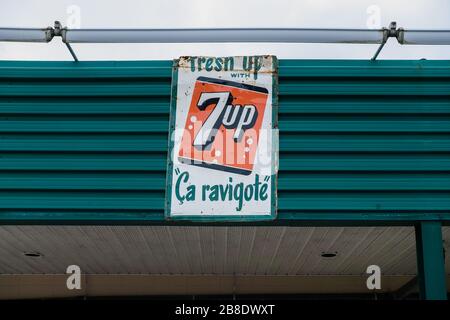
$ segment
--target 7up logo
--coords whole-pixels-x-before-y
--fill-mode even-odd
[[[236,142],[240,141],[245,130],[253,127],[257,118],[257,110],[254,105],[248,104],[243,106],[239,105],[234,106],[230,104],[233,98],[230,92],[202,92],[196,107],[203,111],[209,106],[215,106],[203,125],[196,135],[193,145],[200,148],[204,149],[212,143],[218,130],[222,125],[227,129],[235,129],[233,137]]]
[[[229,81],[204,77],[199,77],[196,81],[185,125],[178,157],[181,162],[207,167],[218,170],[233,172],[243,174],[250,174],[252,171],[258,143],[261,126],[268,97],[268,92],[265,88]]]

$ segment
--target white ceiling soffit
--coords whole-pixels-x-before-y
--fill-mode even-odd
[[[383,275],[416,275],[416,263],[414,229],[410,227],[266,227],[218,227],[106,226],[0,226],[0,274],[64,274],[68,265],[75,264],[79,265],[83,273],[92,274],[177,274],[198,275],[203,274],[236,275],[364,275],[367,267],[373,264],[380,265]],[[447,246],[450,242],[450,228],[443,228]],[[26,252],[31,253],[36,252],[42,254],[41,258],[25,256]],[[336,253],[335,258],[322,258],[322,253]]]

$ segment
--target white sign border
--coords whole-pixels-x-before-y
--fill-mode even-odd
[[[278,202],[277,190],[278,188],[278,157],[279,153],[278,132],[278,60],[275,56],[271,56],[273,65],[272,84],[272,133],[272,154],[273,164],[271,179],[271,210],[270,214],[260,215],[171,215],[171,200],[174,165],[173,158],[173,151],[175,142],[173,138],[173,134],[175,130],[178,87],[178,71],[180,59],[174,59],[172,67],[171,97],[170,102],[169,132],[168,135],[168,150],[167,161],[164,215],[166,220],[178,220],[204,222],[238,222],[275,220],[277,216]],[[253,56],[256,57],[269,57],[267,56]],[[182,57],[183,60],[190,57]]]

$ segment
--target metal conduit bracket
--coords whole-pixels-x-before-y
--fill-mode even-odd
[[[395,37],[398,41],[400,44],[399,36],[401,32],[401,34],[402,38],[404,33],[404,32],[402,28],[397,29],[397,23],[394,21],[390,23],[388,28],[383,27],[385,28],[382,29],[383,33],[383,38],[382,42],[374,55],[371,59],[372,61],[376,60],[376,59],[386,43],[389,38],[391,38]]]
[[[44,32],[45,32],[45,39],[47,43],[52,41],[52,40],[54,36],[54,29],[50,26],[46,28]]]
[[[67,28],[62,27],[62,25],[59,21],[55,21],[53,31],[53,36],[59,36],[61,37],[64,44],[65,44],[69,51],[75,62],[77,62],[79,61],[73,49],[69,43],[67,42],[66,41],[66,36]]]
[[[404,38],[405,30],[402,28],[398,28],[396,33],[396,37],[399,44],[403,45],[404,43]]]

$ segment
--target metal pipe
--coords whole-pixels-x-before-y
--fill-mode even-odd
[[[379,44],[383,42],[383,30],[353,29],[298,29],[290,28],[278,29],[261,28],[257,29],[67,29],[63,37],[63,41],[69,43],[213,43],[236,42],[285,43],[334,43]]]
[[[398,38],[399,44],[416,45],[450,45],[450,30],[402,30]]]
[[[450,30],[404,30],[400,28],[393,30],[384,28],[379,30],[363,29],[350,29],[274,28],[194,29],[67,29],[55,24],[55,28],[48,27],[44,29],[34,28],[0,28],[0,41],[27,42],[50,42],[54,36],[61,36],[65,43],[222,43],[226,42],[295,43],[326,43],[383,44],[386,40],[385,31],[390,30],[389,37],[396,37],[400,44],[450,45]]]
[[[53,36],[53,29],[50,27],[45,29],[31,28],[0,28],[0,41],[15,42],[48,42],[52,40]]]

